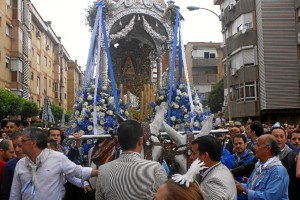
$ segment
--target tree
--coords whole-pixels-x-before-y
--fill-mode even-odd
[[[39,112],[39,109],[36,103],[32,101],[27,101],[29,100],[24,99],[22,108],[20,114],[23,121],[30,117],[37,116]]]
[[[72,113],[73,115],[74,110],[69,110],[71,111],[67,111],[65,114],[65,122],[69,122],[72,118]]]
[[[8,116],[9,115],[19,115],[22,107],[22,98],[14,94],[10,91],[6,89],[0,89],[0,118],[2,119]]]
[[[53,103],[51,105],[51,110],[54,117],[55,121],[56,122],[60,121],[63,113],[63,110],[60,106]]]
[[[212,113],[217,113],[217,112],[222,110],[222,107],[224,99],[224,84],[223,80],[221,80],[215,85],[213,89],[209,94],[207,101],[207,103],[210,108]]]

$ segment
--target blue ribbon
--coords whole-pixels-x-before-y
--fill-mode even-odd
[[[21,191],[22,194],[27,190],[32,183],[32,179],[30,179],[26,184],[25,186]],[[31,194],[34,195],[35,195],[36,192],[35,187],[33,184],[31,191]]]
[[[112,87],[114,95],[115,104],[116,108],[116,112],[119,114],[120,113],[119,98],[117,91],[117,89],[115,80],[114,75],[111,58],[108,42],[106,28],[105,19],[104,21],[104,16],[102,13],[102,28],[104,39],[105,47],[107,55],[109,71],[112,85]],[[96,5],[99,5],[104,7],[106,5],[102,2]]]
[[[168,124],[171,125],[170,119],[171,117],[171,109],[170,105],[172,96],[173,89],[174,77],[174,72],[175,64],[176,52],[177,38],[179,26],[179,7],[176,7],[176,19],[174,29],[174,38],[173,45],[172,60],[170,74],[169,92],[168,105]]]
[[[179,29],[179,70],[178,83],[180,83],[182,79],[182,63],[183,63],[182,59],[182,55],[181,40],[181,32]]]
[[[83,85],[83,88],[87,88],[90,82],[92,69],[93,65],[94,55],[95,46],[96,42],[96,38],[99,24],[99,20],[96,19],[100,19],[101,15],[100,9],[102,9],[99,5],[97,12],[97,14],[93,29],[92,35],[89,52],[87,62],[86,68]]]
[[[101,81],[99,74],[100,64],[101,48],[100,44],[101,38],[101,23],[100,18],[96,18],[97,22],[98,21],[100,28],[99,26],[98,43],[98,48],[97,46],[98,52],[97,62],[96,71],[95,83],[94,98],[93,106],[94,110],[93,125],[93,131],[94,135],[96,135],[98,134],[97,123],[97,118],[98,120],[97,113],[97,97],[99,81]],[[101,17],[103,12],[103,7],[101,6],[98,7],[98,11],[100,14]]]

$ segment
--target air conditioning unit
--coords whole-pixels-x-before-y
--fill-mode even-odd
[[[11,9],[13,7],[11,5],[7,5],[7,9]]]
[[[234,10],[235,6],[234,4],[230,4],[229,7],[229,8],[230,11]]]
[[[236,74],[237,76],[237,69],[236,68],[232,68],[231,71],[231,75],[235,76]]]
[[[50,45],[46,45],[46,50],[50,50]]]
[[[245,26],[244,26],[241,32],[243,33],[241,34],[245,34],[249,28]]]
[[[224,13],[223,12],[219,15],[219,19],[221,22],[224,17]]]

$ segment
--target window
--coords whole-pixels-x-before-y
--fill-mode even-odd
[[[54,83],[54,91],[57,92],[58,92],[58,83]]]
[[[11,74],[12,80],[13,82],[17,82],[21,83],[23,79],[22,73],[18,71],[13,71]]]
[[[234,87],[234,95],[233,100],[242,101],[248,101],[257,100],[258,98],[258,86],[257,81],[252,81],[248,82],[242,83]]]
[[[204,52],[204,58],[209,58],[210,54],[209,52]]]
[[[245,29],[249,29],[252,28],[252,22],[248,22],[250,23],[245,23],[244,26]]]
[[[47,58],[48,57],[44,56],[44,65],[46,68],[47,64]]]
[[[31,72],[31,80],[34,80],[34,74],[35,73]]]
[[[215,58],[215,56],[216,58],[215,53],[210,53],[210,58]]]
[[[7,56],[5,59],[5,64],[6,68],[10,68],[10,60]]]
[[[49,80],[49,88],[51,88],[51,80]]]
[[[7,8],[11,7],[11,0],[6,0]]]
[[[257,87],[256,89],[256,82],[252,81],[254,82],[246,82],[245,85],[245,99],[248,100],[256,100],[256,95],[257,97],[256,93],[257,89],[256,91]]]
[[[11,35],[11,26],[8,24],[6,24],[6,35],[9,36]]]
[[[40,95],[40,77],[37,77],[37,94]]]
[[[40,56],[41,55],[37,54],[37,65],[40,65]]]
[[[48,78],[44,77],[44,93],[47,94],[47,79]]]

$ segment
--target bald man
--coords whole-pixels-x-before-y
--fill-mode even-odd
[[[270,135],[263,135],[258,138],[257,143],[255,146],[256,150],[256,156],[259,160],[256,164],[254,169],[251,175],[246,184],[236,183],[237,192],[245,195],[249,199],[277,199],[288,200],[289,198],[288,185],[289,187],[289,177],[286,168],[282,164],[277,155],[280,153],[280,148],[274,136]]]

